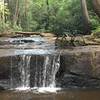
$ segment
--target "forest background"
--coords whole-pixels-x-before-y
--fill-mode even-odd
[[[100,32],[100,0],[0,0],[0,31],[1,33],[5,32],[20,31],[39,32],[48,32],[60,35],[70,32],[69,33],[83,34],[85,35],[90,34],[94,32]]]

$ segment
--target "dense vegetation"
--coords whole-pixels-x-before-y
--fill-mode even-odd
[[[93,30],[93,32],[96,32],[100,31],[100,18],[99,20],[100,14],[100,1],[98,0],[0,0],[0,30],[1,32],[16,31],[29,31],[48,32],[52,32],[56,34],[61,34],[69,32],[72,33],[86,34],[90,34]],[[97,5],[95,1],[99,2]]]

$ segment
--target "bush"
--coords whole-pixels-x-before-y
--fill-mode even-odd
[[[1,33],[11,31],[12,30],[11,27],[11,23],[9,22],[4,23],[4,25],[1,21],[0,26],[0,31]]]
[[[12,29],[15,31],[22,31],[22,28],[19,24],[19,26],[15,24]]]

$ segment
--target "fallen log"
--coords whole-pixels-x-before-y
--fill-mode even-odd
[[[25,36],[35,35],[39,35],[43,37],[43,34],[42,36],[40,32],[22,32],[18,31],[14,33],[18,35],[20,35],[18,34]]]

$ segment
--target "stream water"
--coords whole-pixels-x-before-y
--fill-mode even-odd
[[[62,91],[55,93],[45,93],[47,94],[39,93],[37,94],[33,92],[19,92],[21,91],[17,92],[9,91],[4,92],[0,92],[0,100],[100,100],[100,90],[65,90],[67,91]]]

